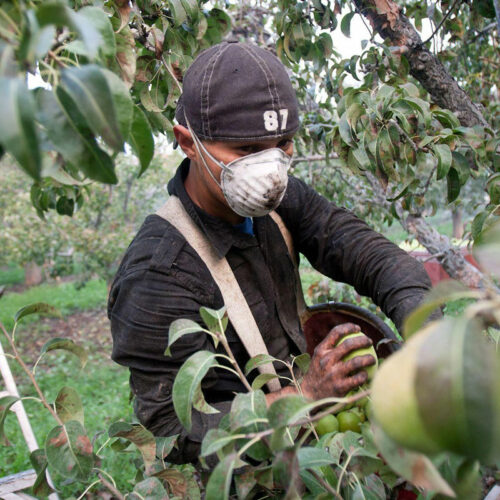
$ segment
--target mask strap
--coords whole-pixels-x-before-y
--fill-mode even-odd
[[[196,149],[198,153],[202,159],[204,165],[209,174],[217,185],[222,189],[221,185],[214,175],[211,170],[207,164],[204,156],[202,153],[201,149],[203,149],[204,153],[213,161],[222,168],[224,168],[224,164],[223,164],[213,157],[210,152],[206,149],[192,129],[188,120],[186,114],[184,114],[185,119],[189,130],[192,136]]]

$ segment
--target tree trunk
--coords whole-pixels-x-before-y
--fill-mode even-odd
[[[426,248],[429,253],[434,256],[451,278],[461,282],[470,288],[495,287],[490,279],[478,269],[467,261],[459,248],[455,247],[447,237],[441,234],[429,224],[426,222],[425,218],[413,215],[404,216],[404,211],[399,200],[395,202],[396,211],[400,217],[399,221],[402,226],[408,233],[413,235],[422,246]],[[376,202],[385,208],[385,210],[390,211],[391,205],[387,200],[384,192],[377,178],[372,173],[367,173],[366,178],[370,183],[373,190]]]
[[[34,262],[30,262],[25,265],[25,285],[29,286],[33,286],[38,285],[43,282],[43,277],[42,268]]]
[[[414,235],[421,245],[428,250],[430,254],[434,255],[445,271],[454,279],[460,281],[470,288],[479,288],[483,287],[487,280],[486,276],[474,266],[467,261],[459,248],[453,246],[448,238],[440,233],[430,225],[421,217],[410,216],[400,221],[403,226],[409,233]]]
[[[385,40],[389,41],[392,46],[398,46],[409,62],[411,75],[416,78],[429,93],[433,101],[441,107],[455,112],[462,125],[467,126],[482,125],[486,127],[487,123],[478,107],[472,102],[470,98],[459,86],[436,56],[423,46],[421,38],[406,16],[402,15],[399,6],[391,0],[353,0],[358,11],[369,20],[374,30]]]
[[[464,230],[464,226],[462,216],[462,209],[458,207],[453,209],[452,210],[452,217],[453,231],[452,229],[453,238],[460,239],[463,237]]]

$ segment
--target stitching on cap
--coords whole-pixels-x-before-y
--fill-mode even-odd
[[[204,135],[206,131],[205,121],[203,110],[203,92],[210,66],[216,59],[223,47],[219,46],[215,52],[210,58],[207,64],[205,71],[203,75],[202,83],[200,87],[200,110],[201,126]],[[208,111],[207,114],[208,117]]]
[[[261,58],[255,55],[250,49],[250,48],[242,45],[242,48],[249,53],[249,54],[257,63],[260,68],[263,72],[266,78],[269,93],[274,107],[274,103],[275,99],[272,93],[272,91],[270,85],[269,77],[267,73],[266,69],[260,62]],[[278,128],[276,131],[271,137],[278,135]]]
[[[226,46],[221,48],[216,57],[212,66],[212,70],[208,81],[207,90],[207,129],[208,135],[211,139],[212,136],[210,126],[210,117],[209,112],[210,106],[209,101],[210,103],[210,87],[211,81],[215,68],[217,61],[222,54],[228,49],[230,45],[228,43]]]
[[[259,58],[262,62],[269,72],[270,77],[272,81],[274,88],[276,97],[278,104],[278,110],[281,109],[281,104],[278,90],[277,86],[276,81],[274,78],[273,72],[272,72],[267,63],[267,61],[256,52],[255,51],[255,56]]]

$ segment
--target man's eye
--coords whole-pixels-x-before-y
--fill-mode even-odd
[[[284,150],[288,148],[292,144],[292,140],[289,139],[281,141],[278,145],[278,147]]]
[[[238,148],[240,151],[246,154],[250,154],[256,152],[256,148],[253,146],[242,146]]]

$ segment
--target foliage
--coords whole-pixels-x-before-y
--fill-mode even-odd
[[[20,266],[34,261],[44,268],[46,275],[54,277],[77,273],[82,281],[96,275],[109,281],[114,274],[119,260],[130,241],[130,235],[137,230],[145,217],[164,201],[166,189],[166,181],[170,175],[171,169],[178,159],[178,155],[165,156],[160,146],[149,170],[144,174],[140,185],[132,183],[137,167],[131,155],[121,155],[117,160],[117,169],[124,178],[117,186],[98,185],[81,196],[85,203],[72,218],[52,212],[46,214],[43,220],[38,217],[31,204],[27,188],[29,181],[25,175],[19,175],[19,171],[4,161],[2,166],[4,182],[0,188],[0,219],[3,229],[0,239],[1,250],[0,265],[16,262]]]
[[[82,492],[99,484],[116,494],[115,479],[108,474],[116,455],[136,449],[130,460],[137,468],[137,474],[131,486],[124,485],[121,474],[116,478],[132,497],[148,491],[152,498],[163,498],[167,495],[188,498],[249,498],[261,493],[280,498],[319,498],[331,496],[348,499],[361,497],[383,499],[402,490],[414,491],[420,499],[459,494],[459,498],[479,498],[481,474],[491,473],[490,469],[467,457],[449,453],[427,456],[399,445],[386,435],[368,409],[364,408],[366,391],[347,398],[329,398],[312,402],[300,396],[300,378],[308,369],[307,354],[288,362],[261,355],[250,360],[242,372],[233,356],[224,334],[227,323],[225,308],[218,311],[203,308],[200,312],[207,326],[203,327],[189,320],[179,319],[170,326],[167,355],[172,344],[185,335],[206,334],[225,347],[227,356],[205,351],[196,352],[179,370],[172,392],[177,415],[188,430],[192,408],[209,413],[216,411],[207,404],[201,390],[201,380],[208,370],[227,360],[248,388],[248,392],[237,394],[233,401],[230,413],[222,419],[219,428],[210,429],[202,443],[200,461],[209,465],[207,481],[200,481],[192,466],[176,466],[168,463],[168,455],[175,445],[176,436],[157,438],[137,423],[120,420],[111,424],[106,435],[98,431],[93,440],[82,423],[88,412],[77,392],[65,384],[59,389],[53,384],[47,387],[55,402],[54,410],[47,402],[36,381],[32,379],[41,401],[58,424],[48,432],[45,447],[33,454],[33,459],[47,465],[57,487]],[[453,287],[446,294],[436,291],[408,321],[407,332],[416,330],[435,305],[474,293],[480,300],[469,307],[488,318],[499,314],[498,296],[489,292],[469,292]],[[267,407],[262,387],[268,379],[267,374],[256,377],[251,387],[246,378],[250,372],[273,360],[288,365],[290,377],[284,377],[298,388],[298,394],[283,397]],[[345,405],[358,402],[361,408],[348,410],[364,420],[357,432],[341,429],[318,436],[312,424],[333,413],[345,413]],[[83,358],[84,352],[73,343],[53,338],[44,345],[42,353],[56,347]],[[24,309],[15,316],[20,320],[24,315],[54,311],[37,304]],[[500,240],[485,235],[488,244],[478,250],[479,254],[488,257]],[[41,473],[34,492],[36,496],[43,494],[47,485]],[[498,273],[498,254],[495,259],[485,261],[492,273]],[[19,356],[13,336],[5,333],[15,357]],[[439,398],[436,393],[435,408],[439,412]],[[14,399],[0,402],[6,408]],[[462,324],[464,320],[456,319],[456,325]],[[467,309],[462,317],[471,314]],[[69,471],[68,462],[74,465]]]
[[[458,199],[463,187],[471,180],[487,171],[486,188],[491,199],[482,219],[497,210],[500,157],[494,131],[499,122],[498,97],[489,83],[498,81],[498,64],[487,64],[494,57],[496,44],[486,10],[466,3],[450,6],[447,0],[427,8],[426,2],[405,3],[406,14],[414,17],[418,28],[427,19],[440,28],[427,43],[433,43],[436,54],[472,95],[479,95],[491,127],[463,128],[454,113],[431,104],[428,96],[412,79],[405,56],[378,42],[374,35],[362,43],[362,52],[345,60],[334,50],[331,34],[338,27],[349,38],[351,21],[358,15],[352,2],[345,0],[334,3],[269,1],[258,5],[227,2],[223,9],[193,0],[164,2],[140,1],[131,8],[128,2],[45,2],[33,1],[26,10],[16,2],[5,2],[0,19],[2,63],[0,70],[3,92],[10,107],[0,131],[0,143],[36,181],[32,189],[32,201],[40,214],[52,208],[69,215],[79,208],[88,182],[117,183],[113,157],[128,143],[141,163],[135,174],[140,175],[148,168],[154,148],[150,131],[167,134],[170,138],[175,104],[179,94],[178,81],[198,51],[219,41],[231,31],[242,39],[252,38],[246,22],[260,26],[252,37],[275,44],[278,55],[289,66],[303,110],[303,124],[297,144],[299,154],[316,152],[327,157],[335,150],[340,164],[357,176],[374,175],[394,209],[383,214],[388,221],[401,215],[393,206],[400,199],[404,209],[414,214],[436,209],[445,190],[448,204]],[[43,78],[46,88],[28,89],[23,83],[25,69]],[[442,185],[437,194],[429,193],[429,186]],[[478,218],[473,232],[476,237],[481,224]],[[33,154],[25,156],[25,144]]]

